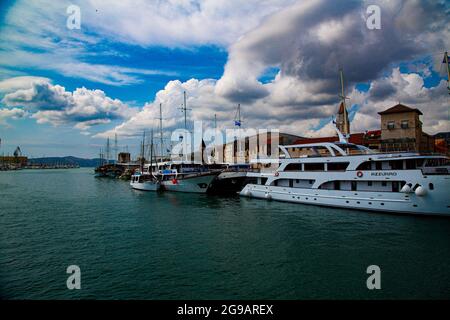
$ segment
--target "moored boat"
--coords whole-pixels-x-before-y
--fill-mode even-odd
[[[321,143],[280,146],[281,155],[278,168],[271,172],[249,172],[247,176],[255,181],[245,186],[240,193],[242,196],[307,204],[373,211],[450,216],[450,199],[449,195],[450,181],[450,162],[448,157],[440,155],[423,155],[408,152],[394,153],[376,153],[365,147],[342,141],[338,143]]]

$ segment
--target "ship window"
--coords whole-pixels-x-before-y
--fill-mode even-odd
[[[293,179],[289,179],[289,187],[292,188],[293,188]]]
[[[406,168],[407,170],[416,169],[416,163],[415,159],[409,159],[405,161],[406,163]]]
[[[261,184],[264,185],[266,184],[268,178],[261,178]]]
[[[295,180],[297,184],[301,182],[299,181],[301,180],[297,179]]]
[[[387,129],[390,130],[394,129],[395,127],[395,122],[393,121],[388,121],[387,125]]]
[[[309,180],[309,184],[311,184],[311,186],[314,182],[314,180]]]
[[[328,163],[327,168],[328,171],[345,171],[347,168],[349,164],[349,162],[337,162],[333,163]]]
[[[399,192],[399,183],[398,181],[394,181],[393,183],[392,181],[392,192]]]
[[[334,181],[334,190],[340,190],[340,181]]]
[[[380,161],[376,162],[375,161],[376,170],[382,170],[382,162],[378,162]]]
[[[352,181],[351,184],[351,189],[352,191],[356,191],[357,189],[357,182],[356,181]]]
[[[434,184],[433,183],[429,183],[429,188],[430,190],[434,190]]]
[[[306,163],[304,164],[305,168],[305,171],[324,171],[324,163]]]
[[[368,186],[372,186],[373,182],[372,184],[372,181],[368,181]]]
[[[289,163],[284,170],[285,171],[301,171],[301,163]]]
[[[386,181],[382,181],[382,186],[387,186],[387,182]]]
[[[369,161],[368,161],[361,163],[357,168],[357,170],[371,170],[371,162]]]
[[[392,161],[389,161],[389,163],[391,167],[392,170],[402,170],[403,168],[403,160],[396,160]]]

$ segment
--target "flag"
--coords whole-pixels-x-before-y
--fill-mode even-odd
[[[235,119],[234,124],[235,122],[235,126],[239,126],[240,127],[241,126],[241,122],[240,121],[236,121]]]

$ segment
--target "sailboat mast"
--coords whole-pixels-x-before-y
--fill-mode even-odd
[[[141,168],[141,175],[143,172],[145,160],[144,158],[145,150],[145,129],[143,132],[143,138],[141,146],[141,160],[140,162],[141,166],[140,170]]]
[[[160,110],[159,108],[160,114],[160,118],[159,116],[160,124],[160,155],[161,159],[160,160],[162,163],[163,159],[163,135],[162,118],[162,103],[160,103]]]
[[[152,169],[153,161],[153,128],[151,131],[151,136],[150,153],[150,175],[153,171],[153,167]]]
[[[106,163],[109,164],[110,156],[110,140],[108,136],[107,140],[106,151]]]
[[[186,91],[184,91],[184,120],[185,130],[187,130],[187,112],[186,97]]]
[[[114,161],[115,163],[118,159],[117,160],[118,156],[117,158],[118,152],[118,146],[117,133],[115,133],[114,149],[114,157],[115,157]]]

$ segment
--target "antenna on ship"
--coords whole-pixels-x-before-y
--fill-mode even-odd
[[[346,138],[342,133],[337,126],[336,122],[333,118],[332,120],[332,124],[339,138],[339,142],[342,143],[343,143],[347,144],[348,142]]]

